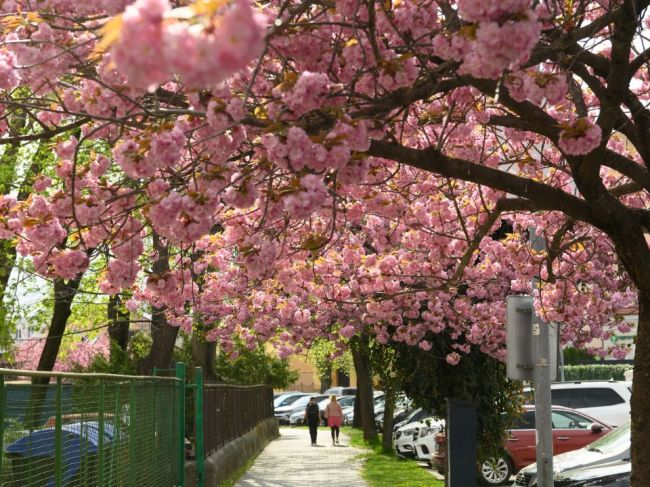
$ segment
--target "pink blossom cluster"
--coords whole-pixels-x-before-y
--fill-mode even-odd
[[[601,142],[602,132],[600,126],[594,123],[590,120],[586,118],[578,118],[575,122],[564,125],[559,138],[558,145],[562,151],[567,154],[576,156],[588,154],[599,146]]]
[[[16,56],[10,51],[4,50],[0,50],[0,89],[10,91],[14,89],[18,85],[20,78],[15,68],[16,66]]]
[[[533,71],[525,71],[527,72],[513,73],[506,76],[505,83],[509,93],[515,100],[520,101],[528,100],[536,104],[540,104],[545,100],[553,105],[561,102],[565,98],[568,87],[565,73],[553,73]]]
[[[292,127],[288,130],[284,142],[279,136],[271,134],[263,136],[262,142],[269,158],[272,162],[285,169],[296,172],[300,171],[306,168],[320,172],[330,169],[342,169],[349,163],[353,151],[364,151],[368,149],[370,141],[365,123],[352,125],[345,123],[339,123],[321,142],[315,142],[301,127]]]
[[[309,216],[315,209],[324,204],[328,197],[328,193],[321,176],[309,174],[300,179],[300,189],[284,196],[283,201],[284,208],[293,218],[304,218]]]
[[[113,153],[117,163],[129,177],[135,179],[154,176],[158,169],[170,169],[180,160],[186,137],[178,126],[170,130],[164,130],[139,139],[128,139],[116,147]]]
[[[461,16],[465,19],[472,22],[493,21],[500,21],[509,16],[526,11],[531,9],[531,0],[458,0],[458,10]]]
[[[281,96],[282,100],[292,111],[298,117],[315,109],[321,108],[329,91],[329,77],[324,73],[313,73],[305,70],[300,76],[293,86],[284,90],[277,87],[272,92],[277,96]]]
[[[462,28],[457,32],[451,35],[440,34],[433,41],[436,54],[444,58],[463,61],[459,71],[480,78],[498,79],[504,70],[527,61],[540,36],[541,26],[527,1],[499,2],[476,2],[472,1],[465,4],[465,9],[472,17],[477,16],[477,24],[471,24]],[[488,18],[482,17],[479,12],[489,12]]]
[[[249,0],[233,0],[217,14],[209,14],[190,22],[179,18],[171,8],[168,0],[138,0],[127,7],[123,15],[119,41],[113,46],[112,53],[118,67],[136,87],[150,90],[164,83],[176,74],[190,87],[199,88],[217,85],[243,68],[262,51],[263,21],[253,12]]]

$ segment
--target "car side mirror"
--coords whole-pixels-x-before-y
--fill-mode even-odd
[[[597,423],[592,423],[591,425],[591,429],[592,433],[596,433],[594,434],[601,433],[603,430],[603,426]]]

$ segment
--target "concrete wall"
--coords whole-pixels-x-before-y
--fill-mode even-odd
[[[246,463],[249,459],[262,450],[273,439],[279,437],[279,426],[276,418],[268,418],[260,423],[254,428],[242,436],[226,444],[210,455],[205,461],[205,467],[206,487],[218,487],[224,481],[231,477],[234,472]],[[185,467],[185,487],[195,487],[197,483],[196,461],[187,461]]]

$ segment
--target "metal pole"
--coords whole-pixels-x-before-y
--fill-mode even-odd
[[[204,432],[203,399],[203,375],[201,367],[196,367],[195,372],[195,450],[197,470],[197,487],[205,487],[205,467],[204,444]]]
[[[534,380],[535,400],[536,444],[537,482],[538,487],[553,487],[553,454],[551,404],[549,325],[541,320],[537,315],[533,313],[533,329],[532,336],[535,365],[533,376]],[[532,249],[538,252],[545,250],[546,246],[545,238],[536,234],[535,230],[532,226],[529,230]],[[537,289],[541,292],[539,277],[534,277],[531,284],[533,298]]]
[[[536,450],[537,472],[537,486],[542,487],[553,487],[553,446],[551,406],[550,370],[549,363],[549,328],[547,323],[541,323],[536,316],[533,325],[533,343],[535,354],[534,382],[535,396]]]
[[[3,473],[4,442],[5,418],[5,388],[4,375],[0,373],[0,479],[4,478]]]
[[[56,392],[55,421],[55,487],[62,487],[63,484],[62,475],[63,444],[62,439],[62,395],[61,386],[62,382],[61,377],[57,377],[56,384]]]
[[[560,373],[560,381],[563,382],[565,381],[564,358],[563,355],[563,348],[560,340],[558,338],[558,358]],[[558,332],[559,334],[559,329]]]
[[[98,485],[102,487],[104,486],[104,463],[105,459],[104,444],[104,438],[105,420],[104,416],[105,400],[105,383],[101,381],[99,395],[99,401],[98,430]]]
[[[136,393],[135,382],[131,380],[130,387],[129,410],[129,455],[128,478],[128,487],[136,487],[136,425],[137,420],[136,413]]]
[[[178,406],[178,414],[177,418],[178,424],[179,444],[177,462],[179,480],[178,485],[183,487],[185,484],[185,405],[185,364],[179,361],[176,365],[176,378],[180,379],[179,383]]]

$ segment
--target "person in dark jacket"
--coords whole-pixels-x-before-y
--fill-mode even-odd
[[[311,397],[309,402],[306,407],[304,421],[309,427],[310,434],[311,440],[311,445],[316,447],[317,443],[317,430],[318,426],[321,421],[320,410],[315,397]]]

